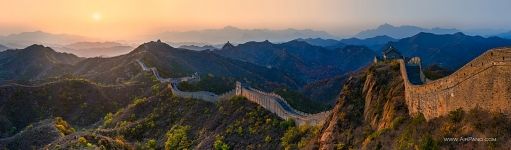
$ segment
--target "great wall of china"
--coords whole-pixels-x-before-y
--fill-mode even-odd
[[[501,112],[511,116],[511,48],[500,48],[490,50],[473,60],[449,76],[433,81],[427,79],[421,71],[420,64],[420,60],[413,60],[410,64],[399,58],[400,70],[404,82],[405,90],[405,98],[409,113],[413,115],[422,113],[427,120],[441,116],[446,115],[451,111],[461,108],[466,111],[477,108],[494,112]],[[236,95],[245,97],[249,100],[259,105],[283,119],[292,119],[299,124],[318,124],[322,122],[330,115],[331,111],[327,111],[315,114],[310,114],[304,113],[293,108],[281,97],[277,94],[264,92],[248,87],[242,86],[238,81],[234,89],[224,94],[218,95],[208,91],[186,92],[182,91],[177,88],[178,82],[196,80],[197,76],[178,78],[162,78],[159,74],[156,68],[149,68],[139,60],[138,62],[144,71],[151,71],[161,83],[169,83],[169,87],[173,94],[182,97],[199,99],[211,102],[215,102],[220,99],[224,98],[228,98]],[[419,64],[418,69],[415,65]]]
[[[407,103],[410,114],[415,114],[422,113],[427,120],[440,116],[446,115],[451,111],[461,108],[466,111],[476,108],[493,112],[501,112],[511,116],[511,48],[498,48],[487,51],[464,66],[449,76],[433,81],[427,81],[423,84],[418,84],[412,83],[413,79],[409,78],[410,72],[407,72],[407,64],[401,58],[400,63],[400,71],[404,81],[406,105]]]
[[[199,99],[210,102],[215,102],[221,99],[225,99],[229,98],[233,96],[242,96],[255,103],[278,116],[283,119],[291,119],[295,121],[299,125],[305,124],[312,125],[316,125],[321,123],[330,115],[331,111],[327,111],[319,113],[314,114],[310,114],[299,111],[290,106],[282,97],[274,93],[269,93],[254,89],[250,87],[242,86],[240,82],[236,82],[236,87],[232,90],[228,92],[218,95],[214,93],[206,91],[187,92],[179,90],[177,87],[178,83],[185,81],[199,80],[197,75],[189,77],[177,78],[162,78],[158,72],[156,68],[152,67],[151,68],[147,67],[144,63],[137,59],[137,63],[141,66],[143,71],[151,71],[156,78],[162,83],[169,83],[168,86],[174,95],[181,97]]]

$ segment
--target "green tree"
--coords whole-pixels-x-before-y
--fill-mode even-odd
[[[174,127],[167,132],[167,140],[165,143],[165,149],[168,150],[178,150],[189,149],[191,145],[191,141],[188,138],[188,131],[190,130],[190,126],[181,126],[179,125]]]
[[[55,122],[55,127],[59,130],[62,135],[68,135],[76,131],[75,130],[75,129],[70,126],[62,117],[56,117]]]
[[[281,142],[282,146],[286,149],[297,149],[297,144],[300,139],[301,135],[300,131],[299,131],[298,127],[292,127],[288,129],[287,129],[282,138],[281,137]]]
[[[214,149],[217,150],[228,150],[230,149],[229,145],[223,142],[224,137],[222,136],[217,136],[214,143]]]
[[[106,114],[104,118],[104,121],[103,126],[107,126],[111,124],[113,118],[113,114],[110,112]]]
[[[145,147],[144,145],[145,149],[151,150],[155,150],[156,148],[156,143],[157,145],[156,140],[152,139],[150,140],[148,140],[145,145]]]

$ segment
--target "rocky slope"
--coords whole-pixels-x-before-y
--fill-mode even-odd
[[[51,149],[58,147],[66,149],[76,149],[89,147],[120,147],[124,149],[142,148],[143,149],[152,148],[161,149],[165,148],[170,149],[214,149],[220,147],[234,149],[280,149],[280,139],[288,128],[293,126],[289,123],[266,111],[262,108],[244,99],[239,97],[228,100],[223,100],[216,104],[206,102],[199,100],[178,98],[165,91],[154,97],[140,99],[114,114],[109,114],[105,116],[100,127],[95,129],[74,133],[59,139],[46,146]],[[81,142],[77,137],[83,137],[86,142]]]
[[[101,85],[82,79],[65,79],[39,85],[31,85],[9,84],[0,86],[0,138],[8,137],[24,128],[32,123],[37,122],[44,119],[56,117],[62,117],[73,125],[79,127],[86,127],[93,124],[102,118],[106,113],[115,111],[120,108],[129,104],[134,97],[151,94],[151,88],[152,84],[137,83],[122,85]]]
[[[399,72],[399,66],[397,62],[375,64],[355,74],[346,81],[339,99],[333,110],[333,113],[320,131],[318,138],[314,141],[315,145],[312,149],[440,149],[497,149],[509,147],[511,143],[508,139],[511,132],[511,121],[502,114],[485,112],[477,109],[465,112],[460,109],[449,113],[449,115],[426,121],[422,115],[409,116],[405,103],[403,82]],[[463,136],[465,141],[453,142],[446,138],[459,138]],[[469,141],[470,138],[487,138],[485,142]]]
[[[17,134],[7,138],[0,139],[0,148],[5,149],[38,149],[53,141],[63,137],[68,134],[75,131],[75,129],[71,127],[68,123],[58,116],[57,118],[53,119],[47,119],[34,123],[27,127]]]
[[[402,80],[394,77],[399,77],[398,64],[382,64],[367,68],[357,74],[355,74],[347,80],[342,90],[342,94],[333,110],[333,114],[321,131],[319,139],[319,145],[321,149],[326,148],[332,148],[344,146],[349,147],[357,147],[361,146],[367,133],[373,131],[390,127],[393,120],[398,116],[406,116],[406,108],[404,104],[404,97]]]

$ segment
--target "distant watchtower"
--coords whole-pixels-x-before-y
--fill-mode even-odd
[[[398,50],[392,46],[389,46],[388,48],[382,51],[382,57],[375,56],[374,59],[374,63],[378,63],[376,62],[380,61],[394,60],[399,59],[404,59],[404,58]]]
[[[234,44],[233,46],[229,41],[225,44],[224,45],[222,48],[223,50],[230,49],[234,48]]]
[[[402,59],[403,57],[399,51],[393,47],[391,46],[388,47],[388,48],[383,51],[383,59],[385,60],[389,60]]]
[[[240,82],[238,81],[236,81],[235,94],[235,95],[239,96],[242,95],[242,86]]]

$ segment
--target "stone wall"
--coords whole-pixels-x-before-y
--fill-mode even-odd
[[[249,100],[261,106],[271,112],[274,113],[281,118],[286,119],[293,119],[297,124],[301,125],[305,124],[312,125],[323,123],[326,118],[331,114],[331,111],[327,111],[319,113],[314,114],[310,114],[299,111],[295,109],[290,105],[280,96],[274,93],[269,93],[261,91],[256,89],[244,87],[238,82],[235,90],[236,91],[236,95],[245,97]]]
[[[169,89],[171,90],[173,94],[179,97],[190,98],[199,99],[210,102],[216,102],[219,98],[219,96],[211,92],[205,91],[187,92],[182,91],[177,88],[177,84],[176,83],[172,83],[168,85]]]
[[[139,60],[136,62],[141,66],[143,71],[151,71],[156,78],[162,83],[169,83],[168,87],[172,92],[175,95],[179,97],[199,99],[204,100],[210,102],[215,102],[221,99],[226,99],[236,95],[245,97],[249,100],[259,105],[283,119],[293,119],[296,123],[300,125],[304,124],[315,125],[321,123],[330,115],[331,111],[327,111],[315,114],[310,114],[299,111],[291,107],[281,96],[274,93],[269,93],[265,92],[255,89],[247,87],[243,87],[240,82],[236,82],[236,88],[228,92],[218,95],[208,91],[186,92],[182,91],[177,88],[177,84],[184,81],[190,81],[198,79],[198,74],[190,77],[174,78],[162,78],[159,74],[156,68],[153,67],[149,68],[143,63]]]
[[[211,92],[206,91],[186,92],[182,91],[177,88],[177,84],[181,82],[198,80],[199,78],[197,74],[193,74],[195,75],[189,77],[173,78],[162,78],[156,68],[152,67],[150,68],[148,67],[143,63],[139,60],[137,60],[137,63],[141,66],[143,71],[151,71],[156,78],[156,79],[162,83],[169,83],[168,87],[174,95],[181,97],[187,98],[191,98],[204,100],[210,102],[216,102],[218,99],[226,97],[233,96],[234,92],[232,91],[225,93],[221,95],[217,95]]]
[[[451,111],[461,108],[467,111],[477,107],[486,110],[494,112],[501,112],[507,114],[511,114],[511,48],[500,48],[488,51],[467,64],[451,75],[437,80],[431,81],[421,85],[413,85],[409,80],[406,71],[406,64],[403,60],[399,60],[402,76],[405,82],[405,96],[408,107],[411,114],[423,113],[427,120],[447,114]]]

